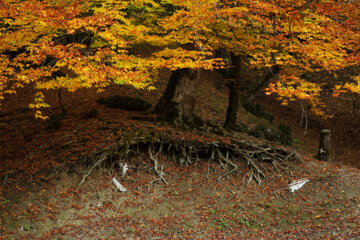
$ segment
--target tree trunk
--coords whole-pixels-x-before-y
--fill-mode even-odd
[[[170,79],[166,89],[162,96],[155,107],[155,110],[159,115],[161,121],[168,122],[176,124],[181,124],[188,121],[192,121],[194,116],[194,112],[196,92],[198,88],[199,82],[199,70],[189,69],[181,69],[173,72]]]
[[[231,55],[231,59],[233,67],[233,80],[230,82],[229,87],[229,98],[228,96],[229,101],[227,110],[226,114],[226,118],[224,126],[224,128],[229,129],[234,129],[236,125],[237,119],[237,114],[240,102],[240,92],[241,82],[243,79],[245,75],[246,65],[246,56],[238,55],[234,55],[233,52]]]
[[[238,79],[234,79],[236,80],[231,81],[229,85],[229,98],[228,96],[229,101],[226,114],[226,118],[224,126],[224,128],[229,129],[235,129],[237,121],[237,114],[239,106],[240,100],[240,93],[239,88],[240,90],[240,84]]]
[[[67,112],[62,100],[62,96],[61,91],[62,90],[58,89],[58,98],[60,106],[62,111],[62,115],[65,116]]]
[[[329,129],[325,129],[320,131],[320,140],[319,149],[317,155],[317,159],[319,160],[326,161],[330,161],[330,151],[331,147],[330,138],[331,132]]]
[[[253,81],[249,87],[240,95],[241,82],[247,77],[247,73],[246,56],[241,55],[237,56],[231,53],[232,62],[233,66],[233,81],[229,85],[229,101],[224,128],[229,129],[234,129],[236,125],[237,119],[237,114],[240,103],[242,105],[253,100],[256,95],[266,83],[268,83],[270,79],[279,73],[280,67],[276,66],[267,70],[263,77],[259,77]]]

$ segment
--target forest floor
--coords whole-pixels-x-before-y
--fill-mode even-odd
[[[207,164],[202,163],[189,167],[180,167],[172,162],[165,162],[164,172],[168,185],[161,183],[149,185],[156,177],[153,173],[139,172],[130,172],[124,177],[99,170],[93,173],[78,191],[74,191],[81,179],[80,175],[64,171],[50,184],[29,186],[25,191],[6,198],[8,207],[2,211],[4,239],[357,239],[360,234],[359,223],[360,196],[359,183],[360,179],[358,171],[349,167],[336,167],[332,164],[309,160],[294,168],[295,172],[294,177],[274,173],[266,183],[260,186],[254,182],[247,187],[239,176],[220,181],[216,180],[221,172],[217,163],[211,163],[211,170],[208,178]],[[297,192],[291,193],[287,190],[288,180],[306,177],[311,180]],[[119,192],[110,180],[113,175],[129,190],[126,192]]]
[[[149,166],[146,153],[128,160],[129,169],[125,177],[113,169],[102,168],[94,170],[77,190],[87,167],[84,163],[83,157],[111,145],[119,137],[135,129],[166,129],[171,128],[154,122],[132,120],[132,116],[146,113],[107,108],[94,102],[100,96],[93,90],[83,90],[74,95],[63,93],[64,104],[68,114],[58,121],[45,123],[32,117],[32,112],[26,110],[26,102],[29,98],[29,91],[25,89],[15,98],[10,98],[2,109],[0,117],[0,239],[196,239],[357,239],[360,234],[360,176],[359,141],[355,137],[360,128],[349,112],[347,98],[329,107],[338,118],[325,120],[309,114],[307,132],[304,137],[304,128],[299,126],[301,118],[301,108],[294,103],[282,108],[273,97],[259,96],[257,102],[266,109],[274,113],[275,119],[272,124],[243,110],[238,113],[240,121],[250,126],[259,123],[267,125],[286,123],[293,128],[294,143],[291,148],[297,151],[303,159],[302,163],[293,163],[290,171],[269,171],[267,180],[260,186],[253,180],[248,186],[245,176],[248,170],[244,168],[227,179],[216,180],[225,172],[218,163],[201,160],[190,166],[182,166],[162,155],[159,164],[163,164],[167,185],[161,181],[151,184],[157,177]],[[204,119],[220,125],[224,122],[227,100],[226,89],[221,82],[214,80],[214,74],[204,72],[203,82],[198,93],[197,114]],[[158,91],[148,92],[121,86],[110,86],[101,96],[119,95],[140,97],[154,104],[160,96],[169,73],[165,72],[157,85]],[[313,159],[317,149],[319,130],[328,127],[333,131],[333,148],[330,162],[321,162]],[[49,92],[48,99],[53,107],[46,112],[52,117],[61,112],[55,93]],[[311,180],[298,191],[291,193],[287,189],[289,182],[303,178]],[[111,181],[114,176],[129,190],[120,193]],[[88,119],[83,119],[83,112],[97,109],[97,115]],[[180,137],[195,136],[176,129]]]

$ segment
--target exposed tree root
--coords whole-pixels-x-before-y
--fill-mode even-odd
[[[154,182],[161,181],[168,185],[164,175],[163,169],[164,165],[159,166],[158,156],[163,155],[181,164],[187,166],[195,163],[201,159],[205,160],[218,162],[224,169],[224,174],[217,178],[219,180],[232,174],[237,173],[242,169],[249,169],[244,178],[244,182],[247,177],[247,184],[254,180],[260,185],[267,177],[267,173],[274,170],[278,172],[283,171],[292,174],[291,169],[292,164],[296,161],[301,160],[299,156],[294,151],[268,143],[257,143],[256,141],[242,140],[234,136],[220,137],[211,135],[206,137],[193,134],[188,134],[186,136],[181,136],[167,132],[138,130],[130,133],[117,141],[112,145],[93,154],[85,157],[86,162],[89,166],[83,176],[83,178],[79,185],[83,184],[85,180],[95,168],[104,167],[112,169],[117,166],[121,166],[126,160],[133,156],[136,156],[142,153],[147,153],[149,158],[153,164],[152,169],[158,177]]]
[[[152,154],[151,145],[149,147],[149,155],[150,159],[154,162],[154,169],[155,173],[159,176],[159,180],[160,178],[166,185],[168,184],[166,180],[164,179],[163,174],[164,176],[163,167],[165,165],[161,165],[160,171],[158,168],[158,164],[157,155],[161,152],[162,146],[162,145],[161,143],[160,149],[156,155],[155,158]]]

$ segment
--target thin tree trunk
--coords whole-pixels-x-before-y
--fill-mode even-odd
[[[224,124],[224,128],[229,129],[235,129],[235,128],[237,121],[237,113],[239,108],[240,100],[240,94],[241,80],[242,82],[245,75],[244,73],[246,69],[246,56],[236,55],[232,53],[231,55],[231,59],[233,67],[233,80],[230,82],[229,87],[229,98],[228,96],[229,101],[227,110],[226,115],[226,119]]]
[[[192,121],[194,116],[195,101],[196,97],[196,92],[198,88],[199,82],[199,70],[189,69],[181,69],[173,72],[170,79],[166,89],[162,96],[155,107],[155,110],[159,115],[161,121],[168,122],[176,124],[182,124],[188,121]]]
[[[247,76],[246,56],[242,55],[237,56],[233,54],[231,55],[233,67],[233,81],[229,85],[229,102],[227,110],[225,123],[223,128],[230,129],[235,129],[237,121],[237,114],[239,106],[244,104],[253,100],[256,95],[266,83],[268,83],[270,79],[276,75],[280,70],[278,66],[274,66],[273,68],[269,68],[266,72],[263,77],[259,77],[253,81],[249,87],[240,95],[241,82],[243,82]]]
[[[237,114],[239,106],[240,100],[239,81],[236,79],[230,83],[229,86],[229,101],[226,114],[226,118],[224,126],[224,128],[229,129],[235,129],[237,121]]]
[[[62,115],[65,116],[67,112],[66,113],[66,109],[63,103],[62,98],[61,90],[59,88],[58,91],[58,98],[60,106],[62,111]]]

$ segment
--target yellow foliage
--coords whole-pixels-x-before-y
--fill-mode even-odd
[[[38,91],[44,90],[62,88],[72,91],[82,88],[94,87],[101,91],[112,82],[152,90],[156,70],[164,67],[174,70],[181,68],[211,69],[224,67],[224,60],[214,58],[214,51],[223,47],[237,54],[248,56],[250,68],[259,68],[279,67],[281,73],[277,82],[271,84],[267,90],[267,94],[276,93],[283,101],[283,105],[296,98],[309,100],[317,113],[322,113],[319,106],[323,106],[320,100],[321,85],[310,82],[300,78],[303,73],[316,70],[335,71],[350,65],[359,64],[359,52],[360,40],[359,25],[360,7],[358,2],[350,2],[344,5],[334,0],[312,2],[289,0],[283,1],[247,0],[235,1],[191,0],[124,0],[85,1],[75,0],[64,1],[44,0],[3,0],[0,5],[0,98],[7,94],[16,92],[16,88],[32,83]],[[49,107],[44,101],[44,95],[39,95],[30,106],[36,110],[36,117],[42,117],[39,109]],[[354,78],[355,83],[346,83],[337,90],[359,92],[359,78]],[[136,48],[147,44],[154,46],[150,57],[141,56],[136,53]]]

